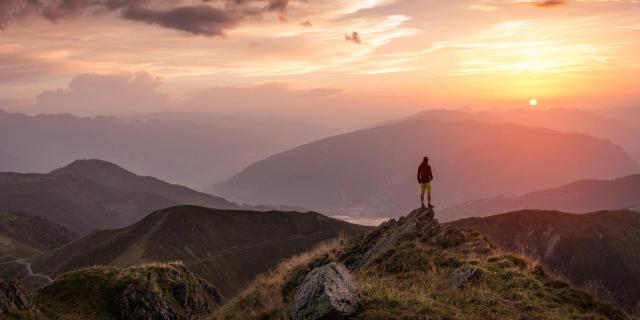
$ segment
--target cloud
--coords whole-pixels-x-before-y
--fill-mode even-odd
[[[61,71],[62,66],[56,64],[45,60],[18,54],[14,52],[2,52],[2,48],[0,46],[0,83],[8,83],[26,81],[43,75],[44,74],[51,74]]]
[[[161,79],[146,72],[137,72],[112,75],[92,74],[84,74],[74,77],[69,83],[67,88],[48,91],[43,92],[36,97],[37,103],[35,107],[42,112],[70,112],[81,115],[92,114],[106,114],[127,113],[146,112],[153,109],[160,110],[167,107],[168,103],[167,97],[154,91],[161,83]]]
[[[269,12],[277,12],[281,21],[286,19],[286,10],[289,4],[289,0],[195,0],[161,0],[157,1],[145,0],[1,0],[0,5],[0,28],[6,27],[10,23],[28,16],[37,15],[53,22],[82,15],[97,14],[108,12],[118,12],[122,18],[186,32],[197,35],[214,36],[224,35],[225,31],[234,27],[246,18],[260,16]]]
[[[474,4],[466,8],[469,10],[483,11],[488,12],[492,12],[498,10],[499,10],[499,8],[495,6],[481,3],[477,3],[479,4]]]
[[[566,4],[567,1],[565,0],[537,0],[529,2],[533,5],[537,7],[553,7],[562,5]]]
[[[311,27],[314,25],[308,20],[307,20],[303,22],[302,21],[301,26],[306,27]]]
[[[345,40],[351,42],[358,44],[363,44],[363,41],[359,34],[359,33],[354,31],[351,35],[347,34],[345,36]]]
[[[131,20],[144,22],[150,24],[155,24],[164,27],[183,31],[198,35],[214,36],[223,35],[225,30],[230,28],[239,23],[239,18],[222,9],[215,8],[205,5],[174,8],[166,10],[157,10],[134,6],[130,7],[123,11],[123,18]]]

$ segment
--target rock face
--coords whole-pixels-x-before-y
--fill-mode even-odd
[[[216,306],[222,303],[222,298],[216,289],[206,281],[178,271],[172,270],[164,275],[163,283],[171,288],[170,292],[178,303],[178,309],[164,293],[158,282],[158,275],[152,271],[146,275],[130,282],[126,287],[122,295],[120,309],[121,318],[129,320],[160,320],[189,319],[194,315],[211,312]]]
[[[384,223],[377,228],[366,235],[364,241],[366,249],[364,255],[356,262],[355,267],[360,268],[366,267],[373,260],[372,258],[391,247],[395,246],[400,240],[410,240],[416,238],[420,238],[427,241],[433,241],[434,236],[440,233],[441,229],[439,224],[433,218],[434,214],[433,209],[427,208],[420,208],[411,212],[407,217],[403,217],[398,220],[393,219]]]
[[[321,267],[316,268],[307,275],[298,289],[294,297],[293,307],[291,313],[291,318],[295,320],[298,319],[313,320],[318,319],[337,319],[346,317],[351,315],[358,311],[360,304],[360,296],[358,292],[356,283],[349,270],[341,264],[333,262]]]
[[[36,310],[33,299],[33,295],[23,286],[19,282],[13,281],[8,284],[1,280],[0,281],[0,314],[15,314],[27,312],[32,312]]]
[[[69,272],[58,276],[53,283],[39,290],[36,300],[40,312],[48,319],[112,319],[135,320],[184,320],[204,317],[216,309],[222,302],[222,298],[215,287],[193,273],[182,263],[159,264],[158,263],[121,268],[98,266]]]
[[[453,288],[462,288],[469,284],[476,283],[480,281],[482,277],[482,271],[478,268],[470,266],[465,266],[457,269],[452,272],[450,276],[450,282]]]

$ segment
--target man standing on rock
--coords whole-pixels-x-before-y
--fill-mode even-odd
[[[430,166],[428,162],[428,157],[425,156],[422,162],[419,166],[417,174],[417,178],[421,189],[421,196],[420,196],[422,208],[425,208],[424,202],[424,198],[425,190],[427,193],[428,203],[428,207],[431,208],[433,207],[431,203],[431,192],[432,188],[430,183],[433,179],[432,171]]]

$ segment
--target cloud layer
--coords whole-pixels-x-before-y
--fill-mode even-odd
[[[246,18],[257,17],[269,12],[277,12],[283,20],[288,4],[288,0],[199,0],[195,2],[187,0],[163,0],[159,1],[143,0],[2,0],[0,4],[0,28],[6,27],[11,22],[30,16],[40,16],[51,21],[56,21],[83,15],[116,12],[124,19],[152,24],[198,35],[214,36],[224,35],[225,31],[237,25]]]

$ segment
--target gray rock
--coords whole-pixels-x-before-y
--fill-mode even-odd
[[[350,316],[357,312],[360,306],[360,296],[358,292],[356,283],[349,270],[343,265],[333,262],[321,267],[313,269],[304,279],[295,294],[291,314],[293,320],[303,319],[307,320],[330,319],[338,319]]]
[[[120,313],[122,319],[133,320],[171,320],[178,319],[175,312],[165,300],[163,297],[162,291],[158,285],[157,280],[157,275],[151,271],[147,277],[142,278],[128,284],[122,295],[121,302],[121,308]]]
[[[433,209],[429,208],[420,208],[413,211],[406,217],[402,217],[397,222],[390,221],[382,225],[377,229],[372,231],[370,237],[377,239],[370,243],[364,254],[355,265],[355,269],[360,269],[369,265],[377,255],[396,245],[399,241],[408,240],[419,239],[423,241],[430,241],[440,230],[440,226],[438,222],[433,219]]]
[[[477,283],[482,279],[482,270],[476,267],[470,266],[464,266],[459,268],[452,272],[449,279],[452,287],[457,288],[461,288],[467,285]]]

